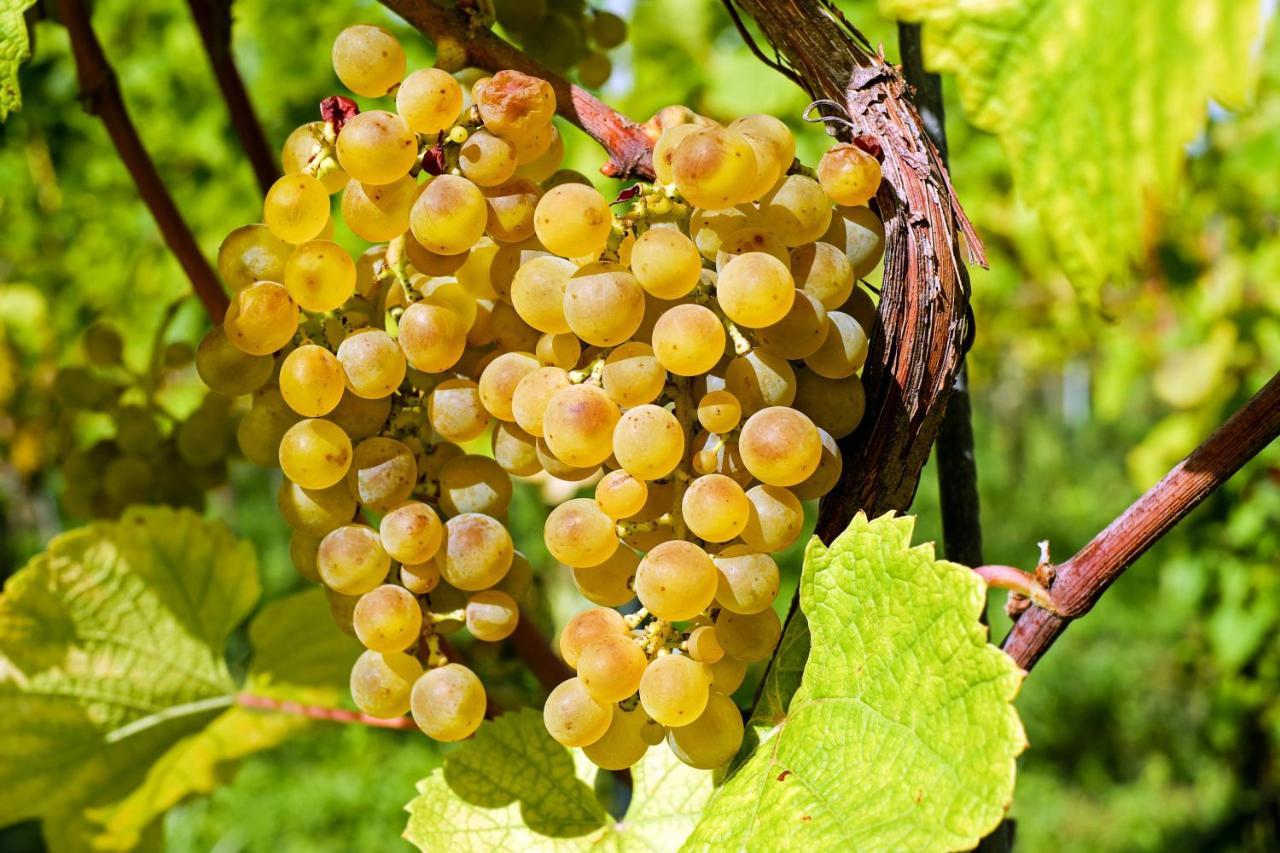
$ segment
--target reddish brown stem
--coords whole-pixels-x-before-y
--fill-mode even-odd
[[[227,107],[233,127],[249,160],[257,181],[264,195],[279,176],[279,170],[274,155],[255,113],[242,78],[235,64],[231,50],[231,5],[229,0],[189,0],[189,5],[215,76]]]
[[[517,626],[509,639],[517,654],[534,675],[545,690],[550,690],[563,681],[573,676],[573,671],[553,651],[548,640],[537,627],[529,613],[522,609]]]
[[[131,120],[123,100],[116,77],[92,29],[88,10],[82,0],[57,0],[60,16],[69,33],[82,97],[86,110],[99,116],[158,226],[167,245],[182,266],[196,294],[215,323],[222,321],[229,302],[212,268],[201,252],[192,234],[163,183]]]
[[[505,69],[513,69],[549,81],[555,90],[558,112],[597,141],[609,154],[610,160],[601,170],[604,175],[621,179],[653,179],[652,141],[640,125],[623,116],[595,97],[534,60],[487,29],[474,27],[465,11],[442,8],[430,0],[382,0],[383,3],[433,40],[452,39],[462,46],[470,65],[492,72]]]
[[[1005,651],[1026,670],[1030,670],[1070,623],[1090,610],[1106,590],[1143,553],[1280,434],[1280,374],[1275,376],[1223,425],[1072,558],[1045,573],[1050,580],[1049,593],[1057,614],[1034,605],[1021,615],[1002,645]]]
[[[241,693],[236,696],[236,705],[254,709],[303,716],[313,719],[349,724],[357,724],[371,727],[406,730],[417,728],[412,718],[405,716],[387,719],[376,718],[367,715],[338,708],[306,705],[276,698],[248,693]]]

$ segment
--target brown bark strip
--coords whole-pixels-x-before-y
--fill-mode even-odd
[[[255,113],[243,80],[235,64],[231,50],[231,13],[230,0],[187,0],[214,74],[227,106],[232,125],[250,162],[261,191],[265,195],[280,173],[275,157]]]
[[[228,304],[228,300],[211,266],[204,256],[161,179],[132,122],[123,100],[116,77],[91,27],[89,11],[81,0],[58,0],[59,15],[69,34],[82,97],[86,110],[99,116],[152,215],[168,247],[183,268],[196,294],[215,323],[221,323]]]
[[[512,69],[547,80],[555,89],[558,112],[593,138],[609,153],[610,159],[600,171],[607,176],[622,179],[653,179],[651,140],[640,125],[623,116],[590,94],[529,57],[487,29],[475,29],[465,12],[441,7],[429,0],[381,0],[384,4],[434,41],[444,38],[454,39],[463,47],[470,65],[492,72],[505,69]]]
[[[981,245],[955,198],[941,156],[930,141],[898,70],[860,45],[847,24],[825,0],[728,0],[751,16],[816,99],[829,99],[842,105],[853,128],[841,135],[872,136],[884,151],[884,181],[876,199],[887,233],[882,297],[863,379],[867,394],[867,414],[860,428],[842,443],[845,471],[837,487],[823,500],[817,534],[830,542],[860,508],[873,516],[888,510],[904,511],[912,501],[962,358],[967,328],[968,295],[957,235],[964,234],[974,261],[985,264]]]
[[[1041,572],[1048,583],[1048,591],[1059,616],[1033,605],[1018,618],[1003,644],[1004,650],[1023,668],[1029,671],[1070,623],[1091,610],[1108,587],[1142,554],[1252,458],[1280,435],[1280,374],[1276,375],[1252,398],[1188,456],[1067,562]]]

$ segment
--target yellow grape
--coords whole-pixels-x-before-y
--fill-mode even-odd
[[[223,241],[219,248],[217,259],[218,270],[226,284],[234,293],[258,281],[283,281],[285,265],[292,250],[290,245],[274,235],[267,226],[260,224],[249,224],[233,230]]]
[[[648,663],[648,659],[638,643],[629,636],[612,635],[600,639],[584,648],[579,656],[577,666],[578,676],[587,692],[600,702],[619,702],[633,695],[637,690]]]
[[[650,745],[644,738],[645,728],[655,725],[641,707],[629,711],[618,708],[614,709],[609,727],[599,739],[583,748],[584,755],[598,767],[608,770],[620,770],[633,766],[643,757]]]
[[[410,448],[402,442],[385,436],[375,436],[363,440],[354,448],[350,467],[346,475],[348,486],[361,504],[378,511],[385,511],[407,500],[417,482],[417,468],[415,456]]]
[[[549,402],[554,395],[571,384],[564,369],[557,367],[541,367],[524,375],[516,387],[511,399],[511,409],[515,422],[532,436],[543,437],[543,420]]]
[[[776,562],[769,554],[755,551],[748,545],[730,545],[712,558],[718,573],[716,601],[723,608],[733,612],[746,614],[757,613],[771,606],[778,593],[780,582],[780,572]]]
[[[268,191],[264,201],[263,212],[265,224],[276,237],[288,243],[301,243],[318,237],[329,222],[330,204],[329,196],[323,184],[315,178],[304,174],[290,174],[279,178]]]
[[[791,166],[795,156],[795,140],[789,128],[780,119],[760,113],[739,118],[729,125],[729,129],[743,135],[752,146],[757,159],[758,181],[753,199],[758,198],[774,186]]]
[[[762,661],[771,654],[781,635],[780,619],[772,609],[766,609],[754,614],[740,614],[722,609],[715,622],[716,634],[726,654],[746,662]]]
[[[802,482],[816,469],[821,455],[821,442],[815,424],[802,412],[783,406],[771,406],[754,413],[742,427],[738,443],[738,450],[746,467],[756,478],[769,485],[788,486]]]
[[[284,479],[277,491],[277,506],[283,520],[294,530],[307,535],[321,537],[351,521],[357,508],[356,502],[344,483],[340,482],[327,488],[310,490]]]
[[[409,711],[412,686],[422,674],[422,667],[416,658],[408,654],[397,652],[385,654],[367,649],[357,660],[352,669],[350,677],[350,691],[354,702],[361,712],[375,718],[388,719],[402,716]]]
[[[704,395],[697,404],[697,416],[700,424],[709,432],[722,434],[728,432],[737,426],[741,419],[743,408],[737,397],[728,390],[714,390]]]
[[[595,499],[605,514],[617,521],[634,515],[643,509],[648,495],[648,488],[644,480],[636,477],[623,470],[617,470],[606,474],[596,486]]]
[[[440,574],[438,566],[434,561],[418,564],[402,564],[399,573],[399,578],[402,585],[417,595],[425,595],[433,591],[438,585],[440,581]]]
[[[561,389],[549,400],[543,421],[543,437],[552,453],[568,465],[579,467],[590,467],[603,463],[613,451],[612,435],[620,417],[617,406],[600,387],[584,383]]]
[[[691,532],[700,539],[715,543],[726,542],[738,536],[746,526],[749,516],[750,504],[741,486],[729,477],[714,473],[695,478],[684,493],[681,506],[682,515]]]
[[[508,593],[495,589],[475,592],[468,600],[465,609],[466,627],[476,639],[486,642],[497,642],[510,636],[515,629],[519,619],[519,611],[517,603]]]
[[[525,376],[541,367],[536,358],[526,352],[506,352],[493,359],[484,369],[478,381],[480,399],[485,407],[494,417],[504,421],[516,420],[512,409],[514,392]]]
[[[773,232],[790,248],[818,240],[826,231],[832,218],[831,203],[817,182],[803,175],[788,175],[769,193],[760,200],[759,205],[762,226]]]
[[[337,407],[327,415],[327,419],[339,425],[355,442],[378,433],[386,422],[390,412],[391,402],[390,398],[368,399],[355,395],[348,387]]]
[[[768,406],[790,406],[796,394],[796,380],[794,371],[787,360],[766,350],[756,348],[744,356],[738,357],[731,361],[725,373],[725,387],[740,403],[743,412],[748,416]]]
[[[827,379],[807,369],[801,369],[797,374],[797,392],[795,406],[809,415],[817,426],[829,433],[836,439],[844,438],[853,432],[861,421],[865,410],[865,395],[860,378],[855,375],[839,380]]]
[[[559,647],[562,657],[569,666],[576,668],[581,651],[601,637],[613,635],[625,636],[628,632],[624,617],[616,611],[606,607],[594,607],[576,614],[565,624],[559,639]]]
[[[628,408],[651,402],[662,393],[666,380],[666,372],[649,345],[638,341],[631,341],[614,348],[606,358],[602,373],[603,388],[610,398],[621,407]]]
[[[321,121],[314,121],[303,124],[294,129],[286,139],[281,152],[282,173],[289,174],[311,171],[315,166],[311,165],[322,155],[327,145],[323,144],[325,123]],[[349,176],[331,160],[331,167],[326,167],[322,173],[316,175],[330,194],[336,193],[346,185]]]
[[[606,200],[594,187],[577,184],[562,184],[547,191],[537,203],[534,221],[536,234],[540,242],[553,253],[570,258],[597,256],[604,247],[612,229],[613,219]]]
[[[410,566],[426,563],[436,555],[443,538],[443,527],[436,512],[427,504],[417,501],[411,501],[400,505],[384,514],[379,526],[379,536],[384,549],[392,559]]]
[[[581,344],[575,335],[567,333],[554,335],[544,334],[539,338],[535,351],[538,361],[545,365],[558,367],[564,370],[569,370],[577,364],[581,356]]]
[[[701,127],[689,134],[679,143],[671,157],[673,177],[679,191],[692,205],[702,208],[717,209],[748,201],[757,181],[757,162],[751,146],[739,133],[717,126]]]
[[[482,120],[487,129],[500,136],[511,139],[526,137],[551,122],[556,110],[555,92],[547,81],[512,70],[500,70],[475,91],[475,101]]]
[[[537,454],[537,439],[514,423],[500,422],[494,428],[492,433],[491,448],[494,459],[501,468],[510,474],[523,477],[532,476],[544,470]]]
[[[288,479],[307,489],[323,489],[336,484],[345,476],[352,463],[352,446],[349,437],[336,425],[324,419],[307,419],[297,423],[285,433],[280,445],[279,456],[280,465]]]
[[[422,627],[422,615],[417,598],[403,587],[391,584],[384,584],[362,595],[354,608],[353,617],[353,627],[360,642],[369,649],[385,653],[404,651],[417,642]]]
[[[562,137],[554,125],[545,125],[546,130],[537,130],[534,135],[523,140],[515,140],[520,164],[515,172],[517,176],[541,184],[553,176],[559,169],[564,158],[564,145]],[[532,159],[526,159],[528,152],[535,149],[545,134],[547,138],[547,148]]]
[[[706,664],[714,663],[722,658],[724,654],[723,650],[716,638],[714,626],[708,625],[702,625],[692,630],[686,640],[686,647],[691,658],[696,661]]]
[[[548,447],[544,438],[536,438],[536,454],[539,462],[547,473],[552,477],[567,482],[581,482],[595,475],[600,469],[600,465],[581,467],[573,466],[559,459]]]
[[[841,379],[851,376],[861,368],[867,357],[869,343],[866,333],[858,322],[851,316],[842,312],[832,311],[828,314],[829,322],[828,331],[823,343],[818,349],[804,360],[806,366],[818,375],[831,379]]]
[[[279,380],[280,391],[285,400],[294,411],[305,417],[320,417],[332,411],[339,404],[345,389],[345,377],[341,364],[332,353],[320,346],[309,344],[298,348],[289,354],[281,364]]]
[[[495,240],[506,243],[517,243],[534,236],[534,214],[542,191],[531,181],[522,177],[514,177],[496,186],[489,187],[483,190],[488,208],[486,232]]]
[[[567,283],[564,296],[564,314],[570,328],[576,336],[591,345],[609,347],[623,343],[635,333],[643,319],[645,303],[643,291],[633,275],[623,266],[610,263],[590,263],[580,268]]]
[[[707,704],[710,692],[710,680],[703,665],[685,655],[669,654],[654,659],[647,667],[641,679],[639,690],[641,705],[651,718],[664,726],[677,727],[689,724],[700,716]]]
[[[483,721],[487,705],[487,699],[482,683],[472,671],[460,664],[452,663],[425,672],[414,685],[411,694],[411,710],[414,720],[425,734],[439,741],[452,742],[464,739],[474,733]]]
[[[464,591],[477,591],[492,586],[503,578],[512,564],[514,550],[510,534],[502,524],[489,516],[473,513],[464,513],[448,520],[440,567],[444,579],[452,586]]]
[[[655,145],[653,152],[654,169],[656,174],[656,180],[658,184],[670,184],[675,182],[673,159],[675,151],[688,135],[699,129],[699,125],[689,123],[675,125],[664,130]]]
[[[318,547],[322,537],[308,534],[296,530],[291,533],[289,543],[290,559],[298,573],[303,579],[313,583],[322,583],[317,566],[317,555]]]
[[[437,133],[450,127],[455,122],[462,110],[463,102],[462,88],[452,74],[437,68],[427,68],[415,71],[405,77],[396,93],[396,107],[399,114],[414,132],[424,134]]]
[[[710,557],[697,545],[681,540],[670,540],[657,545],[642,559],[636,573],[636,592],[643,606],[660,619],[675,621],[689,619],[702,613],[713,602],[716,586],[716,571]]]
[[[854,318],[862,328],[865,334],[869,337],[874,328],[879,308],[869,294],[861,288],[855,286],[849,298],[839,309]]]
[[[739,255],[755,252],[765,253],[774,257],[785,266],[790,266],[791,255],[788,249],[776,235],[766,229],[757,227],[744,227],[731,232],[722,239],[714,258],[718,272],[722,271],[727,264]]]
[[[714,689],[727,695],[732,693],[740,687],[745,677],[747,667],[746,663],[725,655],[715,662],[706,665]]]
[[[482,435],[490,426],[492,419],[480,400],[478,384],[468,379],[454,378],[445,380],[435,387],[427,398],[427,416],[432,427],[438,435],[449,441],[460,443],[468,442]]]
[[[428,276],[453,276],[465,265],[470,258],[470,252],[454,255],[441,255],[430,251],[421,246],[410,234],[406,234],[404,245],[405,255],[414,269]],[[406,229],[408,220],[406,211]]]
[[[753,477],[742,462],[736,441],[730,441],[724,437],[700,430],[695,437],[692,448],[695,459],[701,454],[708,453],[714,458],[711,463],[702,462],[704,470],[700,470],[699,473],[720,473],[730,477],[745,487],[751,483]]]
[[[854,279],[859,279],[869,275],[879,263],[883,255],[885,243],[884,224],[876,214],[865,206],[853,207],[839,207],[835,209],[831,224],[821,239],[844,251],[852,267]]]
[[[298,325],[298,309],[285,287],[274,282],[262,281],[246,287],[234,296],[225,315],[223,327],[228,340],[246,354],[263,356],[276,352],[291,341]]]
[[[274,360],[268,355],[252,355],[245,352],[231,342],[222,326],[216,326],[206,334],[197,347],[195,359],[196,370],[202,381],[213,391],[228,396],[237,396],[250,393],[261,387],[270,379],[273,370]]]
[[[788,314],[795,297],[795,286],[791,273],[783,263],[773,256],[760,252],[750,252],[735,257],[726,264],[717,281],[716,294],[720,306],[727,316],[737,324],[751,328],[760,328],[779,322]]]
[[[512,143],[481,128],[470,135],[460,148],[458,154],[458,162],[462,175],[480,187],[492,187],[503,183],[514,175],[517,165],[517,155],[515,147]]]
[[[539,333],[521,319],[509,302],[500,301],[495,303],[491,321],[491,327],[499,350],[515,351],[527,354],[536,348]]]
[[[680,304],[665,311],[655,325],[652,338],[653,350],[659,362],[667,371],[682,376],[696,376],[710,371],[724,354],[726,335],[723,325],[711,310],[701,305]]]
[[[645,480],[659,479],[671,473],[678,466],[684,455],[685,443],[683,431],[675,415],[666,409],[652,404],[644,404],[630,409],[623,414],[613,430],[612,445],[614,455],[621,467],[633,476]]]
[[[726,240],[731,236],[742,230],[755,228],[758,215],[754,207],[747,205],[709,210],[698,209],[692,213],[689,225],[689,233],[703,258],[712,261],[716,260]]]
[[[544,723],[551,736],[562,745],[570,747],[585,747],[599,740],[609,728],[615,709],[613,705],[596,700],[586,689],[580,678],[573,677],[556,686],[548,696],[543,709]]]
[[[548,549],[554,558],[568,566],[575,568],[587,568],[601,564],[611,556],[618,547],[618,540],[614,520],[604,512],[595,500],[588,498],[574,498],[555,507],[548,516],[544,528],[544,539]]]
[[[237,443],[248,460],[262,467],[278,467],[280,443],[288,429],[302,419],[285,401],[277,386],[265,386],[254,393],[251,407],[237,426]]]
[[[827,431],[818,428],[823,449],[818,468],[806,480],[791,489],[799,500],[814,500],[827,494],[837,483],[842,471],[842,455],[834,438]]]
[[[849,298],[854,286],[853,268],[845,254],[830,243],[820,241],[801,245],[794,250],[791,257],[791,267],[796,287],[817,298],[827,310],[836,310]]]
[[[330,241],[316,240],[298,245],[289,258],[284,271],[284,285],[295,302],[306,311],[327,312],[338,308],[355,293],[356,265],[342,247]]]
[[[346,122],[338,136],[336,148],[338,159],[344,171],[353,179],[366,184],[380,185],[389,184],[406,176],[417,160],[418,154],[417,138],[404,120],[396,114],[380,110],[373,110],[358,114]]]
[[[379,329],[365,329],[356,332],[342,341],[337,350],[337,357],[344,369],[348,389],[357,396],[369,399],[379,399],[389,396],[402,382],[406,373],[406,359],[400,345],[385,332]]]
[[[381,185],[365,184],[353,179],[346,184],[342,197],[341,209],[344,222],[357,236],[370,241],[390,241],[409,230],[410,212],[422,188],[415,178],[407,174],[389,183]]]
[[[573,570],[574,583],[580,593],[592,603],[606,607],[618,607],[632,600],[636,595],[631,587],[639,561],[638,555],[628,547],[619,547],[609,559],[597,566]]]
[[[466,347],[467,324],[452,310],[426,301],[412,303],[404,312],[399,319],[399,344],[409,365],[418,370],[429,373],[437,373],[446,370],[456,364]]]
[[[696,769],[711,770],[725,765],[736,755],[741,747],[744,735],[744,726],[741,712],[731,698],[717,690],[713,690],[702,713],[692,723],[667,731],[667,743],[672,752],[681,762]]]
[[[404,77],[406,62],[404,51],[397,39],[385,29],[371,25],[356,25],[344,29],[335,40],[332,50],[332,61],[336,75],[348,89],[363,97],[380,97],[386,93]]]
[[[821,302],[808,292],[798,290],[791,308],[783,319],[756,332],[756,340],[771,353],[785,359],[803,359],[817,350],[826,338],[828,327],[827,313]]]
[[[648,230],[637,239],[631,253],[631,269],[638,283],[649,293],[661,299],[676,299],[686,295],[698,284],[702,270],[701,256],[696,245],[678,229],[655,227]]]
[[[411,287],[421,295],[423,303],[448,309],[454,314],[464,330],[469,330],[474,322],[478,313],[478,301],[474,294],[461,285],[452,277],[438,277],[415,274],[410,280]]]
[[[881,166],[876,157],[853,144],[839,143],[823,154],[817,169],[818,178],[823,189],[833,202],[843,206],[865,205],[876,193],[881,180]]]
[[[768,485],[757,485],[747,491],[747,498],[752,503],[747,525],[740,536],[747,545],[761,552],[777,552],[791,545],[801,533],[804,523],[803,508],[798,498],[786,488]]]
[[[440,471],[438,485],[440,494],[439,499],[441,509],[451,516],[466,513],[480,513],[491,516],[505,515],[512,496],[511,479],[495,460],[485,456],[475,455],[466,455],[446,463]]]
[[[332,591],[349,596],[359,596],[376,588],[385,577],[390,567],[390,558],[383,549],[376,531],[366,525],[348,524],[326,534],[320,544],[317,555],[317,567],[323,581]]]
[[[445,174],[431,179],[416,200],[410,212],[410,227],[415,238],[424,248],[441,255],[453,255],[467,252],[484,234],[488,216],[488,210],[484,195],[476,185],[466,178]]]
[[[510,301],[519,315],[528,325],[542,333],[563,334],[572,331],[565,317],[565,291],[571,277],[578,269],[571,261],[550,255],[532,258],[517,270],[511,284]]]

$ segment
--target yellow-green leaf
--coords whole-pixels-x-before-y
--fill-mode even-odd
[[[909,546],[914,519],[887,515],[871,522],[860,513],[829,549],[814,538],[807,551],[801,582],[801,607],[808,624],[789,629],[751,725],[741,761],[717,790],[685,850],[967,850],[998,824],[1012,799],[1016,756],[1026,747],[1025,733],[1011,703],[1023,678],[1015,663],[987,641],[987,629],[978,620],[986,599],[982,580],[963,566],[935,559],[931,545]],[[791,695],[807,632],[812,631],[812,644],[798,689]]]
[[[221,525],[209,524],[187,510],[141,509],[128,512],[120,521],[99,523],[55,538],[46,551],[8,580],[0,599],[0,791],[0,824],[111,802],[133,788],[161,755],[180,739],[202,728],[231,704],[235,687],[222,655],[231,630],[244,618],[260,595],[255,558],[249,545],[239,542]]]
[[[692,829],[711,790],[711,773],[691,769],[679,763],[664,746],[652,748],[633,770],[633,796],[623,821],[615,822],[597,800],[593,787],[594,771],[582,757],[555,742],[545,731],[540,713],[526,709],[483,724],[475,738],[462,744],[447,756],[444,766],[419,783],[419,796],[407,805],[410,816],[404,837],[423,850],[476,851],[509,850],[532,851],[569,850],[668,851],[676,848]]]
[[[1258,70],[1256,44],[1263,15],[1259,0],[1105,0],[879,0],[884,14],[924,23],[925,58],[932,69],[955,74],[966,114],[977,126],[999,136],[1009,158],[1019,199],[1038,213],[1066,273],[1086,290],[1127,276],[1131,262],[1140,251],[1160,202],[1171,197],[1178,183],[1187,144],[1203,131],[1210,98],[1234,110],[1247,104]]]
[[[0,121],[6,119],[9,113],[21,107],[21,95],[17,79],[19,66],[30,56],[30,46],[24,13],[36,0],[0,0]]]

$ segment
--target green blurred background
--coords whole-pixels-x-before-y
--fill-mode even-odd
[[[1084,543],[1271,376],[1280,356],[1280,48],[1265,48],[1256,103],[1238,115],[1217,109],[1187,153],[1186,178],[1149,229],[1131,277],[1084,297],[1058,270],[1035,209],[1045,199],[1019,197],[999,141],[969,125],[946,79],[954,184],[989,249],[992,271],[972,275],[978,334],[970,360],[987,561],[1030,567],[1044,538],[1060,560]],[[1039,665],[1017,701],[1032,744],[1021,763],[1016,799],[1018,850],[1263,850],[1280,848],[1280,457],[1273,446],[1139,562]],[[44,411],[54,366],[82,359],[77,334],[93,318],[111,318],[128,332],[131,357],[141,358],[163,311],[188,288],[97,119],[81,111],[65,31],[46,21],[35,30],[35,58],[22,72],[24,108],[0,127],[0,508],[0,576],[12,573],[64,524],[57,511],[58,478],[44,467]],[[323,727],[248,761],[211,796],[186,802],[165,819],[166,847],[175,850],[382,850],[399,848],[404,804],[438,758],[428,740],[406,733]],[[175,0],[99,0],[93,18],[144,141],[208,257],[229,228],[258,219],[260,197],[226,116],[186,5]],[[603,4],[631,19],[631,33],[604,96],[627,114],[642,120],[667,104],[682,103],[716,118],[766,111],[792,120],[804,160],[815,162],[827,139],[798,120],[806,97],[748,53],[717,1],[622,0]],[[432,46],[375,3],[235,0],[234,50],[268,137],[278,145],[295,125],[314,118],[319,97],[340,90],[329,63],[329,41],[347,23],[378,22],[401,34],[413,67],[430,61]],[[267,601],[301,584],[288,562],[286,530],[275,514],[272,476],[241,463],[210,509],[259,546]],[[897,29],[868,2],[849,2],[844,9],[893,58]],[[538,557],[547,627],[574,605],[544,552]],[[917,540],[939,540],[935,473],[928,468],[916,502]],[[540,496],[525,487],[512,510],[513,523],[540,544]],[[568,164],[592,175],[602,158],[589,139],[570,132]],[[38,826],[0,833],[0,849],[40,849]],[[183,311],[171,335],[194,341],[204,321],[194,304]],[[996,638],[1007,628],[1000,594],[990,610]]]

